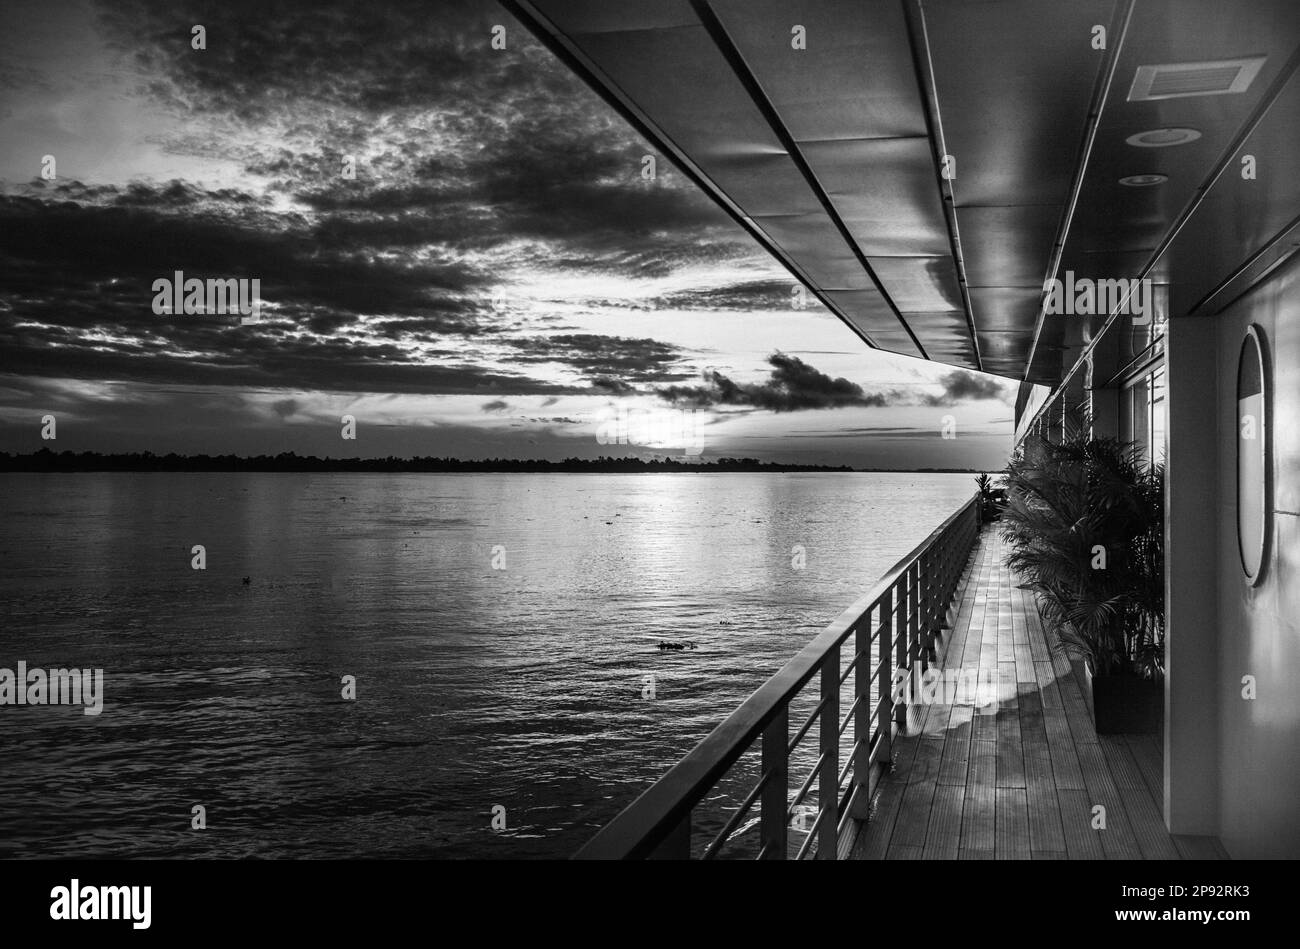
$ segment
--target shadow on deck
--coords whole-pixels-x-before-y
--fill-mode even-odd
[[[1153,735],[1098,736],[1076,679],[1053,634],[1043,629],[1031,594],[1018,588],[1004,561],[1003,544],[993,529],[983,532],[939,667],[980,677],[996,676],[1003,685],[1001,701],[981,709],[972,703],[913,705],[893,740],[894,770],[881,778],[869,821],[854,821],[838,848],[855,859],[1227,859],[1217,838],[1169,835],[1162,820],[1162,748]]]

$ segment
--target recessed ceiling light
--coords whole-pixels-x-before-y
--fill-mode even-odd
[[[1199,139],[1202,135],[1198,130],[1190,128],[1176,127],[1156,129],[1137,133],[1126,138],[1126,143],[1133,146],[1142,147],[1165,147],[1183,144]]]
[[[1118,180],[1121,185],[1132,187],[1143,187],[1161,184],[1168,180],[1168,176],[1163,174],[1138,174],[1124,177]]]

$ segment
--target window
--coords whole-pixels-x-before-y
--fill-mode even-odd
[[[1161,463],[1165,462],[1166,440],[1166,418],[1165,414],[1166,400],[1165,370],[1162,365],[1152,375],[1149,389],[1150,427],[1151,432],[1149,458],[1152,463]]]
[[[1145,371],[1125,384],[1121,399],[1120,439],[1135,443],[1141,458],[1148,465],[1163,463],[1165,456],[1166,430],[1165,403],[1165,371],[1162,364]]]
[[[1237,506],[1238,538],[1242,568],[1248,583],[1253,586],[1260,582],[1268,541],[1269,482],[1270,457],[1269,453],[1270,421],[1268,417],[1268,364],[1266,360],[1264,338],[1258,327],[1250,326],[1240,351],[1236,392],[1237,416]]]

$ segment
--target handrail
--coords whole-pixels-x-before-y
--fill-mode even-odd
[[[789,756],[817,718],[821,754],[799,797],[807,793],[816,775],[821,774],[817,819],[810,834],[819,832],[818,859],[834,859],[840,811],[851,806],[853,798],[871,793],[872,763],[878,768],[892,740],[893,727],[881,728],[885,723],[902,720],[902,704],[893,702],[889,660],[892,653],[898,666],[910,670],[915,661],[927,662],[979,531],[979,508],[976,494],[885,573],[865,595],[859,598],[742,703],[702,741],[577,852],[575,859],[689,858],[692,811],[760,737],[763,758],[760,785],[745,798],[744,811],[758,801],[762,859],[785,859],[789,800]],[[839,709],[840,671],[840,647],[860,629],[866,634],[855,641],[856,701],[848,713],[855,723],[852,759],[856,771],[853,792],[842,801],[839,794],[847,770],[839,771],[839,740],[842,729]],[[789,740],[789,705],[819,671],[821,675],[821,700],[793,741]],[[705,850],[715,856],[740,821],[734,816]],[[882,696],[875,708],[867,708],[873,682]],[[870,664],[872,644],[878,644],[880,663]],[[878,611],[878,624],[871,623],[872,611]],[[887,643],[880,635],[894,630]],[[806,840],[801,855],[812,845]]]

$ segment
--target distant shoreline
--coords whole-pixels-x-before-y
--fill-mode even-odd
[[[569,458],[562,461],[497,459],[470,460],[428,457],[400,458],[323,458],[286,453],[248,457],[232,455],[155,455],[151,453],[105,454],[93,452],[53,452],[46,449],[26,455],[0,453],[0,472],[25,473],[54,472],[262,472],[377,473],[533,473],[790,472],[930,473],[979,474],[975,469],[892,469],[763,462],[750,458],[722,458],[707,462],[684,462],[673,459],[610,458],[584,459]]]

